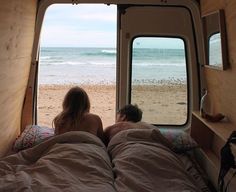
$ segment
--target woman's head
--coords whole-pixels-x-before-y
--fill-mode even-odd
[[[90,110],[90,101],[88,96],[86,92],[81,88],[77,86],[70,89],[65,96],[62,106],[63,109],[61,113],[56,116],[53,121],[53,122],[55,126],[55,130],[56,134],[64,133],[65,132],[75,130],[79,127],[79,123],[84,114],[89,112]]]
[[[80,116],[85,113],[90,111],[90,103],[89,98],[87,94],[83,89],[77,86],[70,89],[65,96],[62,107],[63,107],[63,111],[65,111],[70,114],[73,115]]]

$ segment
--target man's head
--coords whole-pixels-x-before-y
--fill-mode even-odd
[[[141,121],[142,117],[142,110],[137,107],[139,106],[135,105],[130,104],[126,105],[118,111],[117,115],[117,119],[116,122],[127,121],[136,122]]]

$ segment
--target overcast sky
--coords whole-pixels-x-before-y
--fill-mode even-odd
[[[70,5],[72,4],[54,4],[49,7],[46,12],[44,19],[41,36],[41,46],[44,47],[116,47],[116,23],[117,9],[115,5],[108,6],[103,4],[102,5],[90,4]],[[157,41],[154,41],[151,39],[141,40],[136,39],[134,46],[140,48],[144,47],[183,48],[183,41],[178,39],[169,41],[166,39],[161,39]],[[156,44],[154,46],[153,42]]]
[[[116,6],[98,5],[88,5],[80,4],[82,5],[57,4],[49,7],[46,12],[43,24],[41,38],[41,46],[45,46],[56,47],[60,46],[65,47],[115,47],[116,43]]]

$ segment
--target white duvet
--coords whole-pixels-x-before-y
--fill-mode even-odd
[[[46,192],[50,191],[55,192],[61,191],[66,192],[80,192],[90,192],[94,191],[99,192],[111,192],[115,191],[113,184],[114,180],[110,160],[107,154],[106,149],[102,142],[94,135],[84,132],[69,132],[65,134],[57,136],[33,148],[19,152],[19,153],[9,156],[0,160],[0,191],[7,191],[11,192],[16,191],[41,191]]]
[[[187,173],[181,160],[170,150],[162,144],[160,143],[162,135],[160,135],[160,132],[154,129],[150,130],[136,129],[138,130],[131,130],[123,131],[114,136],[109,144],[108,149],[111,156],[114,167],[113,170],[115,178],[115,186],[118,192],[189,192],[202,191],[197,186],[193,178]]]
[[[200,191],[197,186],[194,180],[186,171],[183,164],[176,155],[161,143],[160,133],[154,129],[136,129],[123,131],[114,136],[109,144],[108,149],[106,149],[103,143],[95,136],[86,132],[69,132],[52,138],[30,149],[25,150],[13,155],[0,159],[0,191],[7,191],[11,192],[15,191],[54,192],[112,192],[116,191],[121,192],[194,192]]]

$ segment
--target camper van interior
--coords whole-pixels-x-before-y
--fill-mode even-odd
[[[59,0],[0,0],[0,139],[0,191],[98,191],[117,192],[192,191],[206,192],[211,191],[236,191],[236,92],[235,88],[236,78],[236,0],[230,0]],[[73,86],[83,87],[90,97],[91,111],[101,117],[104,132],[108,126],[115,124],[120,131],[110,138],[107,145],[98,137],[83,128],[79,131],[72,130],[62,134],[55,134],[52,122],[55,117],[62,109],[61,105],[65,94]],[[116,124],[116,112],[128,104],[136,104],[142,111],[142,121],[122,128]]]

